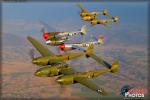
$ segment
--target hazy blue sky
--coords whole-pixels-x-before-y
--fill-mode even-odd
[[[57,22],[68,19],[72,19],[75,20],[80,21],[80,18],[78,14],[80,10],[76,5],[76,3],[72,2],[33,2],[29,2],[27,3],[3,3],[2,8],[3,6],[3,19],[6,20],[11,19],[11,20],[15,19],[20,20],[29,20],[27,21],[34,20],[42,20],[52,22]],[[142,24],[146,24],[147,20],[147,16],[148,4],[145,2],[122,2],[102,2],[104,3],[98,2],[91,2],[85,3],[83,2],[79,4],[81,4],[86,8],[91,11],[100,11],[104,9],[105,8],[109,9],[111,14],[113,15],[117,15],[119,16],[121,21],[124,22],[129,22]]]
[[[52,27],[56,28],[58,32],[59,31],[75,31],[80,28],[83,24],[90,25],[87,21],[85,24],[85,22],[81,20],[79,15],[80,9],[77,7],[75,2],[28,2],[24,3],[4,3],[3,2],[2,7],[3,31],[6,33],[13,33],[19,35],[37,35],[35,36],[41,37],[41,31],[40,33],[41,28],[37,22],[41,20],[47,23]],[[113,30],[107,28],[107,29],[103,27],[100,27],[100,25],[94,26],[94,28],[89,26],[88,29],[93,31],[89,33],[97,32],[95,31],[98,30],[97,35],[102,34],[104,33],[108,38],[115,37],[111,34],[114,33],[119,34],[124,38],[126,38],[125,34],[120,34],[126,32],[130,31],[131,32],[138,33],[142,33],[146,36],[147,35],[148,19],[148,3],[146,2],[81,2],[80,4],[90,11],[100,11],[106,8],[108,9],[111,15],[120,17],[120,20],[118,24],[113,23]],[[130,40],[136,40],[134,38]],[[140,34],[139,37],[141,37]]]

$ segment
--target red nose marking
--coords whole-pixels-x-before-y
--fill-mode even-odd
[[[66,49],[65,48],[65,44],[62,44],[58,47],[62,50]]]
[[[48,39],[49,35],[48,33],[44,33],[43,35],[44,39]]]
[[[103,36],[100,36],[100,39],[105,40],[105,36],[101,35]]]

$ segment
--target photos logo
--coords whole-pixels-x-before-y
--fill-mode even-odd
[[[144,98],[144,96],[147,92],[146,89],[140,88],[135,88],[128,85],[126,85],[122,87],[121,90],[121,95],[122,95],[127,98]]]

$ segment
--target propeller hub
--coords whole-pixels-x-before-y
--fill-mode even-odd
[[[48,33],[44,33],[43,35],[44,39],[48,39],[49,38],[49,34]]]
[[[37,76],[41,76],[41,71],[36,71],[34,75]]]
[[[64,82],[64,80],[60,78],[55,81],[60,84]]]
[[[33,59],[32,62],[34,64],[38,64],[38,60],[37,59]]]
[[[103,36],[100,36],[100,39],[105,40],[105,36],[101,35]]]
[[[62,44],[58,47],[62,50],[66,49],[65,48],[65,44]]]

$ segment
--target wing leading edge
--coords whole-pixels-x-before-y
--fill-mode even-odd
[[[27,38],[30,42],[36,49],[38,51],[39,51],[42,56],[49,56],[56,55],[54,53],[50,51],[47,47],[42,45],[42,44],[32,37],[30,36],[27,37]]]
[[[101,94],[102,95],[108,95],[108,93],[102,88],[101,88],[97,85],[91,80],[87,78],[83,77],[75,77],[75,81],[81,84],[82,85],[83,85],[92,90],[96,92]],[[76,72],[73,68],[69,70],[62,70],[61,73],[65,75],[73,74],[77,73]]]
[[[90,12],[86,9],[82,6],[83,5],[78,4],[76,5],[84,12]]]
[[[85,86],[94,91],[96,91],[96,92],[101,94],[102,95],[108,95],[108,93],[102,88],[101,88],[92,81],[90,79],[83,77],[76,77],[75,80],[76,81],[81,84]]]

